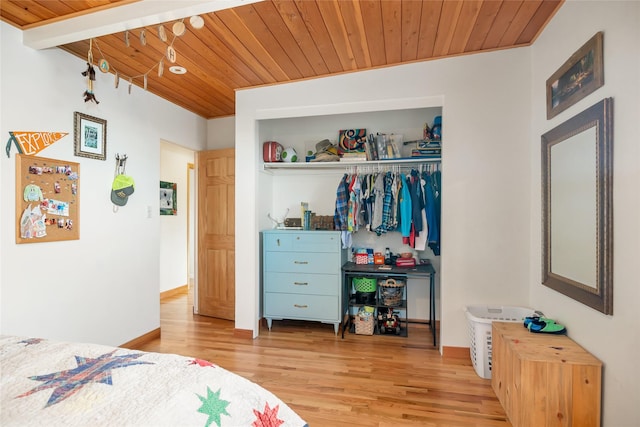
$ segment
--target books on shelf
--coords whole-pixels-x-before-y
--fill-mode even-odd
[[[378,156],[375,144],[370,137],[366,142],[365,145],[365,151],[367,158],[367,160],[378,160]]]
[[[341,158],[340,159],[341,162],[357,162],[366,161],[368,160],[367,153],[364,151],[348,151],[350,152],[345,152],[343,153]]]
[[[441,149],[412,149],[411,157],[432,158],[440,158],[441,156]]]
[[[365,158],[341,158],[339,161],[343,163],[355,163],[365,162],[369,161]]]
[[[416,148],[412,149],[411,157],[430,158],[440,158],[441,154],[442,146],[441,141],[425,140],[417,141]]]

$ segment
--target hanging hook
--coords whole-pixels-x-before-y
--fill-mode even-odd
[[[126,161],[128,157],[125,153],[121,156],[118,152],[115,156],[116,160],[116,175],[123,174],[125,173],[126,165]]]

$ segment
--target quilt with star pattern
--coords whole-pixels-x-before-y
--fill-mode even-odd
[[[16,426],[200,426],[258,427],[295,426],[303,427],[307,425],[295,412],[276,396],[261,386],[208,361],[172,354],[145,352],[101,345],[64,342],[2,335],[0,339],[0,423],[3,427]]]

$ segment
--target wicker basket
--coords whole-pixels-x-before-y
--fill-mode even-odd
[[[387,278],[389,279],[379,281],[378,285],[380,289],[380,301],[382,305],[387,306],[399,306],[403,300],[403,295],[405,283],[404,281],[398,280],[391,278]]]
[[[355,333],[361,335],[373,335],[375,323],[374,320],[374,316],[362,316],[356,315],[354,320],[355,328]]]
[[[374,331],[375,321],[375,317],[374,308],[365,306],[358,312],[354,318],[355,333],[362,335],[373,335]]]

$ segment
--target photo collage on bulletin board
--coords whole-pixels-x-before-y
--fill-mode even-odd
[[[79,239],[79,192],[80,178],[79,163],[58,160],[40,157],[16,154],[16,243],[33,243]]]

